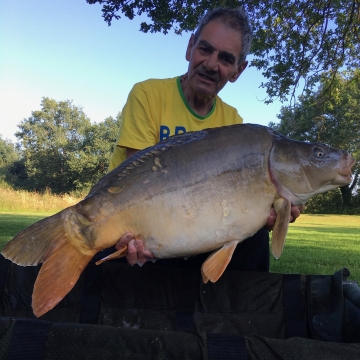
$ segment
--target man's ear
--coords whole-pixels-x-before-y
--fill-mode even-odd
[[[247,67],[248,63],[247,61],[244,61],[238,65],[236,71],[229,80],[230,82],[234,82],[239,78],[241,74],[245,69]]]
[[[191,52],[193,48],[194,44],[194,34],[192,34],[189,40],[186,52],[186,60],[189,61],[190,61],[191,56]]]

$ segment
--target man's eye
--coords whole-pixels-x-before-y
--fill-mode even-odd
[[[233,59],[227,57],[223,57],[222,59],[223,63],[232,65],[234,63]]]

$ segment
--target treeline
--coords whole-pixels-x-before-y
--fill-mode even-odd
[[[10,186],[15,189],[23,189],[31,191],[43,192],[49,189],[53,194],[76,193],[84,193],[107,172],[109,161],[117,136],[119,129],[120,113],[115,119],[110,117],[99,123],[92,123],[80,107],[75,106],[70,100],[58,102],[45,96],[41,102],[41,110],[33,111],[31,116],[20,123],[16,135],[18,141],[15,145],[11,141],[0,138],[0,175],[2,183]]]

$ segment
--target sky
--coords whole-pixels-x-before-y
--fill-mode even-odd
[[[90,5],[84,0],[0,0],[0,134],[2,138],[17,142],[15,134],[21,121],[30,117],[32,112],[41,109],[41,99],[46,96],[57,101],[72,100],[74,105],[80,106],[92,122],[100,122],[110,116],[115,117],[125,104],[129,92],[135,83],[151,78],[167,78],[185,74],[188,64],[184,56],[190,33],[184,33],[180,36],[170,32],[166,35],[159,33],[143,33],[139,31],[141,18],[130,20],[123,16],[120,20],[113,20],[111,27],[103,20],[100,4]],[[226,102],[235,107],[246,122],[267,125],[271,121],[276,122],[282,104],[278,101],[267,106],[263,101],[266,97],[265,89],[260,88],[261,83],[266,81],[261,72],[249,66],[235,83],[228,83],[218,95]]]

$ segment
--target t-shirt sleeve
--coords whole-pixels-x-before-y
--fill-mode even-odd
[[[140,150],[153,145],[157,142],[154,119],[155,114],[153,112],[150,105],[151,100],[150,98],[151,94],[149,94],[143,84],[139,83],[134,86],[129,95],[122,112],[122,118],[117,145],[121,147],[126,147]]]
[[[237,111],[236,110],[235,120],[235,124],[242,124],[243,122],[243,118],[239,115]]]

